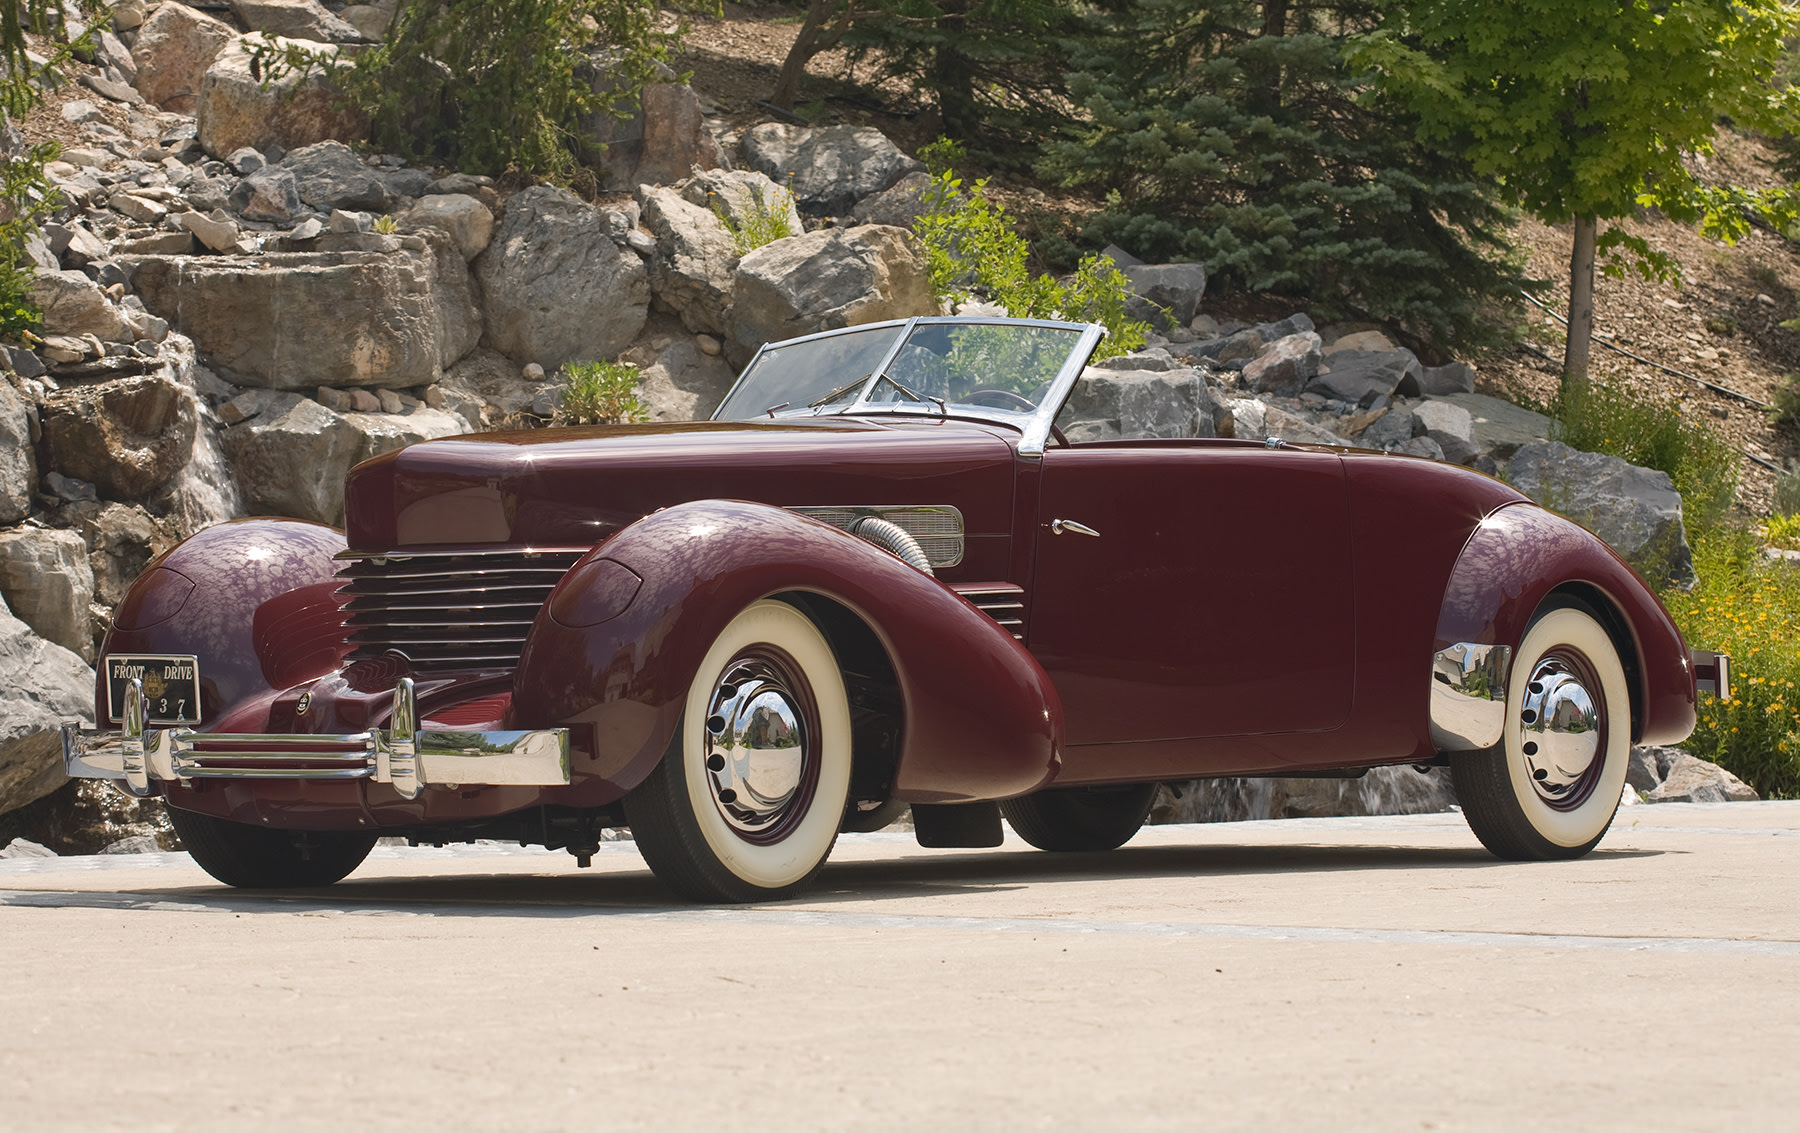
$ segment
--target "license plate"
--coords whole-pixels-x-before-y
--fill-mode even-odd
[[[129,681],[135,679],[141,680],[146,702],[147,722],[154,724],[198,724],[200,720],[199,677],[197,659],[191,656],[110,655],[106,659],[110,720],[122,723],[126,689]]]

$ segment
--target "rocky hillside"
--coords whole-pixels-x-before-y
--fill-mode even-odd
[[[549,421],[557,409],[564,363],[620,358],[637,364],[652,418],[704,418],[760,343],[815,330],[938,311],[910,225],[923,179],[920,164],[881,130],[852,122],[807,127],[758,118],[753,100],[722,86],[743,70],[697,68],[699,89],[671,81],[648,88],[632,122],[600,124],[612,159],[610,190],[591,202],[545,185],[510,191],[486,178],[354,149],[362,128],[316,80],[263,81],[250,49],[265,35],[331,49],[380,35],[393,5],[322,5],[313,0],[248,0],[192,5],[124,3],[77,84],[55,91],[3,144],[59,139],[63,158],[49,167],[63,202],[32,248],[46,333],[34,348],[8,347],[0,401],[0,656],[16,678],[0,690],[0,818],[32,803],[33,829],[68,829],[62,848],[93,845],[133,831],[62,778],[54,727],[91,714],[96,646],[125,587],[154,555],[201,527],[250,513],[340,522],[342,476],[356,462],[419,439]],[[1617,483],[1584,520],[1604,533],[1610,508],[1656,544],[1625,551],[1678,571],[1679,500],[1662,484],[1580,464],[1543,444],[1544,418],[1478,391],[1497,385],[1465,362],[1429,368],[1369,326],[1316,326],[1303,312],[1272,320],[1204,304],[1205,271],[1195,265],[1146,265],[1113,250],[1158,327],[1147,348],[1096,371],[1065,423],[1071,438],[1216,435],[1360,444],[1586,487]],[[1368,797],[1441,807],[1444,795],[1380,787]],[[790,235],[750,248],[742,233],[758,224]],[[717,43],[729,25],[702,24],[694,50]],[[782,38],[766,20],[754,19],[761,51]]]

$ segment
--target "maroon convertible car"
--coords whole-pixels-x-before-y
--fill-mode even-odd
[[[345,531],[286,519],[247,519],[206,530],[155,561],[118,607],[97,676],[98,730],[64,729],[68,771],[166,799],[176,830],[201,867],[232,886],[321,885],[345,877],[383,834],[434,844],[491,837],[569,849],[585,865],[606,827],[628,826],[656,876],[691,899],[737,901],[788,895],[815,877],[841,830],[877,830],[909,807],[927,846],[999,845],[1002,818],[1043,850],[1110,850],[1140,828],[1158,782],[1227,775],[1353,774],[1380,764],[1449,764],[1470,826],[1492,852],[1513,859],[1575,858],[1598,843],[1618,806],[1630,744],[1678,742],[1693,728],[1697,685],[1723,685],[1724,659],[1692,653],[1646,585],[1598,539],[1490,478],[1426,460],[1305,445],[1218,439],[1069,441],[1058,426],[1102,329],[1054,322],[920,318],[819,334],[763,348],[709,422],[491,434],[423,443],[363,463],[348,476]]]

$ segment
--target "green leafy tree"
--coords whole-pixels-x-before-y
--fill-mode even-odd
[[[1427,342],[1468,342],[1492,333],[1488,298],[1526,285],[1504,237],[1507,215],[1467,161],[1448,147],[1421,139],[1418,120],[1402,105],[1374,89],[1346,53],[1387,18],[1391,0],[1114,0],[1107,33],[1084,50],[1068,86],[1084,120],[1071,136],[1048,147],[1040,170],[1066,184],[1105,191],[1107,204],[1086,222],[1082,236],[1091,243],[1114,242],[1144,259],[1203,261],[1219,289],[1274,293],[1307,301],[1319,315],[1383,320]]]
[[[66,6],[56,0],[31,0],[0,5],[0,141],[0,338],[19,339],[41,328],[41,313],[30,301],[29,290],[34,268],[25,246],[41,219],[60,202],[60,194],[44,172],[45,165],[57,156],[59,148],[53,142],[30,146],[15,136],[10,117],[23,115],[42,103],[44,90],[60,81],[62,70],[76,54],[91,47],[93,32],[71,26],[71,17],[96,10],[98,5],[88,2]],[[28,49],[27,30],[43,38],[44,55],[35,58]]]
[[[1406,101],[1418,115],[1420,138],[1453,146],[1512,200],[1549,223],[1574,223],[1564,381],[1587,374],[1593,319],[1593,279],[1598,255],[1613,273],[1631,266],[1648,276],[1673,274],[1674,264],[1617,227],[1600,234],[1599,226],[1650,205],[1730,240],[1745,231],[1745,207],[1778,208],[1778,201],[1739,189],[1705,187],[1697,182],[1683,155],[1709,152],[1720,119],[1780,133],[1796,126],[1796,93],[1774,83],[1786,42],[1800,32],[1800,18],[1785,0],[1412,0],[1398,18],[1359,45],[1356,58],[1381,70],[1384,88]]]

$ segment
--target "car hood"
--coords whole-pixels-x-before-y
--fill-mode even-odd
[[[476,544],[578,547],[592,545],[657,508],[697,499],[733,497],[781,506],[951,505],[961,509],[968,533],[1000,534],[1010,530],[1013,449],[1003,428],[953,420],[897,419],[893,423],[834,418],[804,421],[675,423],[533,430],[432,440],[374,458],[354,468],[346,481],[346,526],[350,547],[366,551]]]

